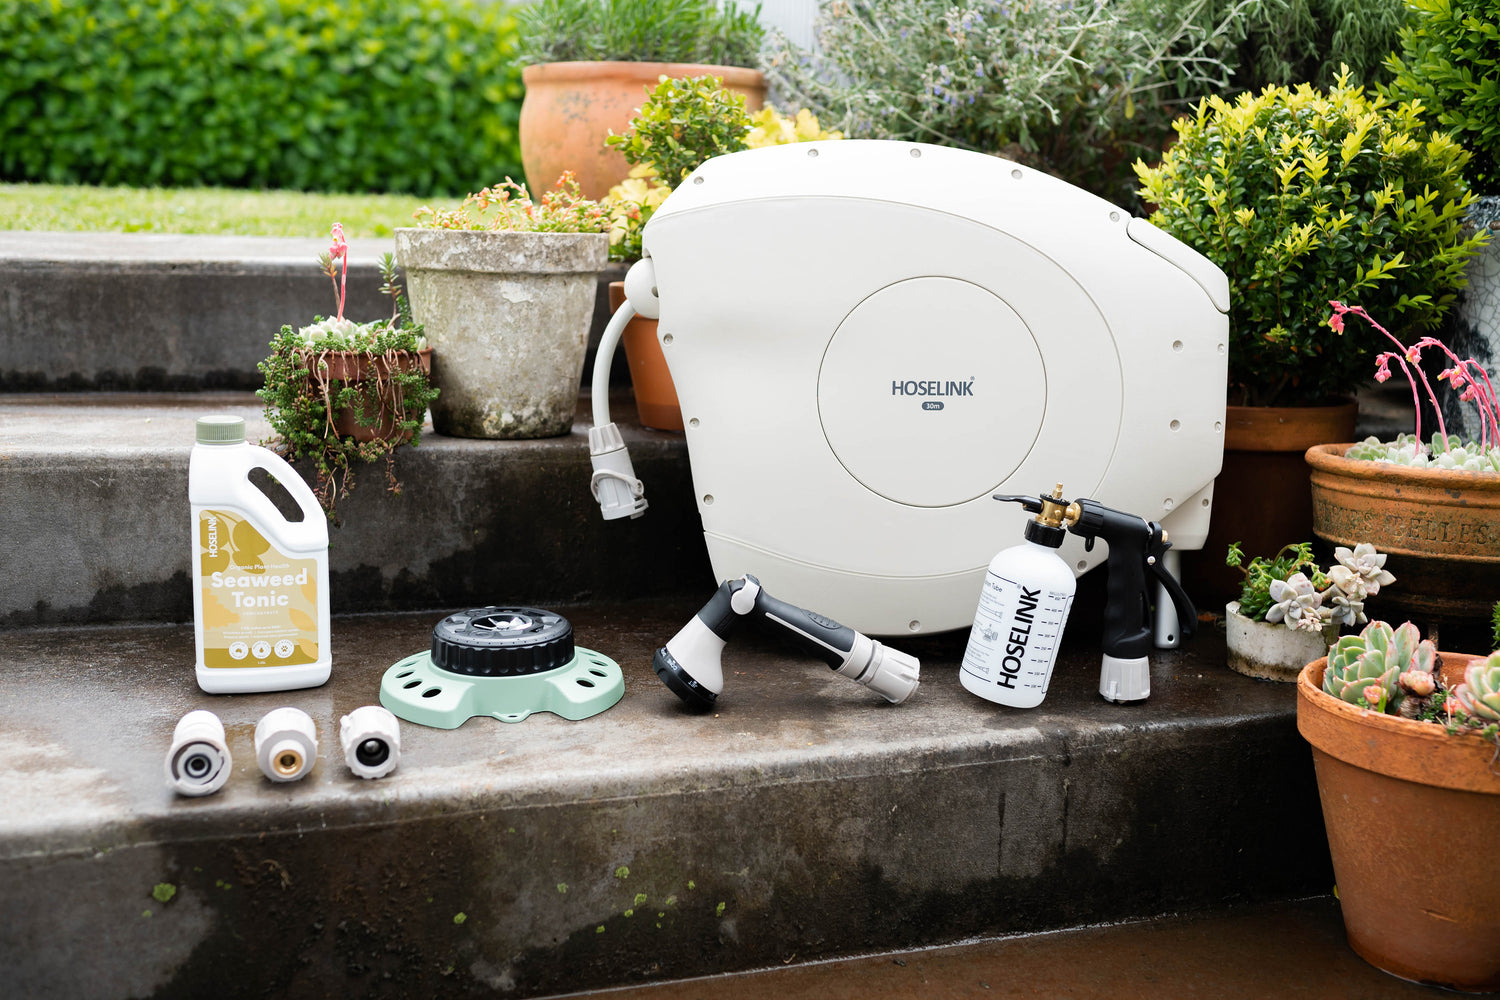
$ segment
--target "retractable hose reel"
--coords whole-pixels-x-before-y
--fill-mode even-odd
[[[626,275],[626,301],[606,330],[594,368],[593,488],[606,518],[641,516],[647,501],[607,409],[610,358],[631,315],[653,316],[683,411],[697,503],[716,579],[755,574],[782,599],[821,610],[863,632],[885,635],[933,632],[969,626],[988,557],[1019,533],[1024,514],[997,519],[989,497],[1055,481],[1169,528],[1175,552],[1203,545],[1222,454],[1227,373],[1228,279],[1209,260],[1141,219],[1059,180],[999,158],[937,146],[879,141],[837,141],[787,145],[711,159],[675,190],[644,228],[645,258]],[[1071,537],[1060,552],[1078,574],[1102,562],[1106,553]],[[1176,634],[1169,601],[1158,601],[1157,644]]]
[[[574,722],[598,714],[615,705],[625,693],[622,669],[609,656],[574,645],[572,624],[558,614],[536,608],[490,606],[451,614],[434,626],[431,650],[404,658],[386,671],[381,684],[380,703],[401,719],[436,728],[455,729],[474,716],[490,716],[505,722],[521,722],[535,712],[548,711]]]

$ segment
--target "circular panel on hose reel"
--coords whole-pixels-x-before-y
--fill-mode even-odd
[[[1030,452],[1040,432],[1046,405],[1046,376],[1040,349],[1025,322],[1004,300],[976,284],[955,278],[930,276],[897,281],[869,295],[844,317],[830,340],[820,367],[818,407],[824,434],[837,459],[858,482],[880,496],[913,507],[947,507],[986,496],[1011,475]]]

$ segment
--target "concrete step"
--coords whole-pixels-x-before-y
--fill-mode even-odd
[[[302,325],[337,309],[332,287],[314,263],[329,241],[319,239],[122,233],[0,232],[0,392],[32,391],[257,389],[264,383],[255,366],[268,354],[268,344],[283,324]],[[345,314],[362,321],[390,315],[391,301],[379,293],[378,258],[394,249],[394,239],[351,240]],[[608,317],[606,282],[623,278],[624,266],[614,266],[602,274],[596,299],[593,344]],[[629,382],[622,363],[612,375]],[[584,385],[591,376],[592,350],[584,373]]]
[[[1400,980],[1368,965],[1347,945],[1337,901],[1330,896],[1234,908],[1219,912],[984,941],[954,946],[813,963],[798,962],[787,967],[569,996],[606,996],[611,1000],[779,1000],[790,997],[826,1000],[929,1000],[936,997],[980,997],[1001,1000],[1067,997],[1073,1000],[1150,1000],[1185,998],[1252,1000],[1347,997],[1363,1000],[1410,1000],[1454,996],[1451,992]]]
[[[1095,693],[1100,660],[1086,621],[1069,633],[1047,700],[1036,711],[1003,710],[963,692],[955,676],[964,634],[924,638],[902,646],[923,659],[923,684],[908,703],[893,707],[820,665],[747,634],[725,651],[726,687],[715,712],[690,716],[650,672],[650,654],[694,613],[698,599],[563,605],[581,644],[618,660],[627,678],[624,701],[599,717],[575,723],[544,714],[513,725],[478,718],[451,732],[403,724],[401,767],[383,781],[356,780],[338,759],[334,737],[339,716],[373,700],[387,665],[427,647],[434,614],[354,616],[335,621],[333,680],[315,691],[211,698],[192,681],[192,630],[179,625],[15,629],[0,646],[0,906],[0,957],[9,997],[534,996],[690,977],[1011,934],[1326,894],[1332,882],[1308,750],[1295,731],[1293,690],[1228,672],[1221,639],[1210,630],[1180,651],[1154,656],[1151,700],[1131,708],[1104,704]],[[226,789],[206,799],[174,799],[164,786],[162,761],[176,719],[198,707],[223,718],[236,766]],[[251,750],[255,720],[281,704],[309,711],[323,740],[315,771],[294,785],[273,785],[258,774]]]
[[[334,613],[416,609],[497,603],[703,593],[715,584],[701,537],[683,436],[633,427],[634,409],[627,397],[612,402],[652,507],[640,519],[605,523],[588,489],[591,472],[585,422],[566,437],[528,441],[481,441],[438,436],[428,426],[416,447],[398,450],[394,467],[403,489],[398,496],[385,491],[382,464],[358,469],[356,489],[340,506],[341,526],[330,529],[331,594]],[[15,395],[0,396],[0,508],[7,512],[0,552],[0,628],[49,623],[191,621],[187,463],[197,416],[218,411],[242,415],[252,442],[269,436],[259,401],[250,393]],[[577,410],[581,421],[591,413],[586,395]],[[315,473],[305,464],[299,470],[311,482]]]

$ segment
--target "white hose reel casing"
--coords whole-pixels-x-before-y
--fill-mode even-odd
[[[778,146],[709,160],[673,192],[644,229],[647,260],[633,269],[627,292],[660,318],[658,332],[683,410],[697,502],[716,579],[756,573],[771,592],[873,634],[924,633],[967,627],[989,558],[1020,537],[1024,515],[993,503],[995,492],[1027,493],[1064,481],[1069,491],[1164,524],[1177,550],[1201,548],[1208,529],[1213,480],[1221,468],[1227,375],[1228,281],[1211,261],[1144,221],[1062,181],[999,158],[943,147],[898,142],[834,141]],[[1104,561],[1106,552],[1071,537],[1060,553],[1079,574]]]

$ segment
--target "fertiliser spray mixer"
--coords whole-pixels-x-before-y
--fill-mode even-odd
[[[901,703],[914,692],[919,682],[919,661],[821,615],[770,597],[754,576],[724,581],[714,596],[653,658],[653,669],[667,686],[692,708],[706,710],[714,705],[723,687],[721,653],[741,619],[754,619],[789,638],[800,648],[823,661],[837,673],[874,690],[892,703]]]
[[[962,686],[983,698],[1012,707],[1032,708],[1044,700],[1076,584],[1071,569],[1056,553],[1067,532],[1082,538],[1088,550],[1101,538],[1107,543],[1107,600],[1102,638],[1103,656],[1099,692],[1107,701],[1124,703],[1146,699],[1151,691],[1148,654],[1153,639],[1152,590],[1158,604],[1170,603],[1177,625],[1172,638],[1192,636],[1196,626],[1196,609],[1164,562],[1171,544],[1161,524],[1084,499],[1064,500],[1060,483],[1049,497],[997,495],[992,499],[1019,504],[1037,516],[1026,524],[1023,543],[999,552],[988,568],[960,674]]]
[[[923,634],[968,626],[988,559],[1009,540],[988,499],[1062,479],[1082,494],[1166,524],[1179,551],[1203,546],[1224,445],[1229,287],[1225,274],[1201,254],[1117,206],[1029,167],[970,151],[904,142],[842,140],[782,145],[709,159],[676,188],[643,228],[644,257],[625,277],[626,298],[603,335],[594,368],[593,487],[606,519],[639,516],[647,501],[609,412],[610,359],[632,314],[653,318],[682,410],[696,504],[716,581],[755,573],[771,592],[876,636]],[[1076,575],[1104,561],[1070,535],[1061,554]]]

